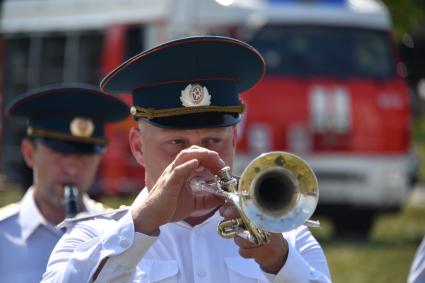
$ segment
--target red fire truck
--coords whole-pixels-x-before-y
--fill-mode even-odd
[[[262,82],[251,91],[243,95],[247,110],[239,126],[239,140],[235,173],[241,172],[248,162],[261,152],[284,150],[300,155],[310,164],[318,176],[320,188],[319,212],[332,216],[338,230],[368,231],[376,212],[399,208],[404,204],[414,173],[412,165],[410,115],[408,92],[403,76],[404,70],[397,54],[397,47],[393,39],[390,15],[383,3],[373,0],[324,0],[320,1],[272,0],[183,0],[117,0],[23,1],[4,1],[1,28],[5,44],[3,74],[5,100],[31,87],[54,82],[80,81],[97,84],[101,77],[126,59],[160,42],[184,35],[208,34],[227,35],[246,41],[258,49],[266,57],[267,73]],[[143,171],[135,162],[127,146],[127,130],[134,122],[130,119],[107,130],[112,141],[102,164],[99,176],[99,186],[105,192],[114,194],[134,191],[143,184]],[[14,168],[12,164],[18,164],[16,146],[17,127],[5,124],[4,168]]]
[[[242,23],[235,16],[227,23],[222,19],[213,29],[211,21],[209,30],[226,28],[230,34],[250,43],[264,55],[267,63],[267,75],[257,87],[242,96],[248,108],[239,129],[238,159],[236,171],[241,171],[249,161],[259,153],[274,150],[286,150],[302,156],[312,167],[318,177],[320,188],[320,199],[319,212],[331,216],[339,231],[368,231],[377,212],[398,209],[404,204],[412,182],[417,176],[417,164],[411,150],[411,119],[408,90],[404,77],[405,71],[399,59],[395,42],[393,38],[391,20],[387,8],[379,1],[338,0],[308,1],[275,0],[271,1],[235,1],[231,4],[242,8]],[[207,13],[200,18],[206,21]]]
[[[336,1],[276,1],[253,3],[251,16],[255,24],[242,26],[234,25],[233,34],[255,46],[265,57],[267,64],[267,75],[257,87],[243,96],[247,106],[247,111],[241,124],[237,164],[241,168],[258,153],[274,150],[286,150],[300,155],[311,165],[319,180],[320,190],[320,202],[319,211],[332,217],[339,231],[368,231],[376,212],[400,208],[405,202],[411,183],[416,173],[411,151],[411,127],[408,91],[404,77],[404,69],[398,58],[397,48],[393,39],[390,16],[385,6],[377,1]]]

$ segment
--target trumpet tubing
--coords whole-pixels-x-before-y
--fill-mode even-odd
[[[317,178],[306,162],[297,156],[286,152],[270,152],[261,155],[248,164],[239,179],[230,175],[230,167],[222,168],[214,183],[210,183],[197,179],[191,180],[191,187],[195,190],[202,190],[219,195],[233,202],[240,212],[241,219],[221,221],[218,230],[223,237],[227,238],[242,234],[249,235],[245,237],[259,245],[267,243],[269,239],[269,232],[283,232],[288,231],[308,222],[314,212],[318,202],[319,192]],[[310,226],[318,226],[316,222]]]

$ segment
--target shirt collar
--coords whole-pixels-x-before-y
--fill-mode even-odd
[[[194,226],[192,226],[183,220],[175,223],[178,225],[186,228],[193,229],[203,229],[201,228],[211,225],[209,224],[216,225],[220,220],[221,222],[222,218],[220,214],[218,208],[214,213],[202,222]]]
[[[22,199],[20,206],[19,221],[20,225],[22,228],[22,237],[25,242],[30,235],[34,232],[39,225],[43,225],[51,228],[55,231],[54,225],[50,224],[41,213],[36,204],[34,198],[34,191],[35,189],[32,185],[27,191]],[[89,198],[87,194],[83,194],[83,202],[86,210],[90,213],[97,213],[103,211],[103,205],[94,201]]]
[[[34,198],[34,188],[32,185],[27,191],[22,199],[21,203],[21,207],[19,215],[19,222],[22,229],[22,238],[26,241],[31,234],[32,234],[39,225],[48,225],[47,220],[43,217],[36,204]]]

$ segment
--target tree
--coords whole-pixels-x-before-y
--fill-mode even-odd
[[[382,0],[387,6],[391,14],[394,26],[395,35],[399,39],[407,32],[414,32],[418,31],[421,27],[425,26],[425,0]]]

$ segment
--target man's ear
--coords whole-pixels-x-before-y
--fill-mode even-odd
[[[34,152],[35,148],[33,143],[27,139],[23,139],[21,142],[21,151],[25,161],[27,165],[31,168],[33,168],[34,160]]]
[[[130,130],[129,135],[129,142],[132,153],[137,162],[138,163],[143,166],[144,166],[143,152],[142,147],[142,138],[140,129],[136,127],[132,127]]]

